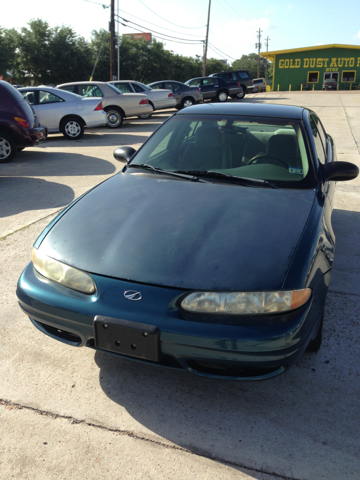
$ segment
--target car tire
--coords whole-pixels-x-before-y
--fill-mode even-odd
[[[77,140],[81,138],[83,136],[84,132],[84,126],[82,121],[75,117],[69,117],[61,121],[60,126],[60,130],[66,139],[73,140]]]
[[[11,136],[6,133],[0,132],[0,163],[7,163],[11,161],[15,156],[17,152],[17,148],[16,144],[14,140]]]
[[[122,125],[124,118],[123,114],[120,109],[118,109],[114,107],[110,107],[106,109],[105,108],[107,120],[107,124],[108,128],[118,128]]]
[[[182,109],[188,107],[189,107],[195,104],[195,103],[193,99],[189,97],[185,97],[182,101],[181,103],[181,107]]]
[[[243,99],[245,96],[245,90],[243,89],[242,93],[238,93],[236,96],[237,99]]]
[[[306,351],[315,353],[318,352],[321,346],[322,340],[323,325],[324,319],[324,311],[322,315],[322,316],[318,330],[316,337],[312,340],[309,343],[306,349]]]
[[[228,93],[227,95],[226,91],[222,90],[223,91],[219,91],[217,95],[217,101],[222,103],[226,102],[228,98]]]
[[[143,119],[143,120],[151,118],[152,114],[153,116],[154,109],[154,107],[152,112],[148,114],[140,115],[138,117],[139,119]]]

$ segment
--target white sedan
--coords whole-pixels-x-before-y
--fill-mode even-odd
[[[142,84],[141,82],[126,80],[120,80],[116,81],[108,82],[108,83],[113,85],[120,90],[123,94],[132,93],[141,93],[146,95],[150,104],[154,110],[166,109],[175,107],[177,102],[173,94],[172,90],[164,89],[153,89],[147,85]],[[148,114],[140,115],[137,117],[144,119],[151,117],[152,113]]]
[[[40,123],[48,128],[48,133],[54,133],[61,132],[65,138],[72,140],[76,140],[82,137],[85,128],[101,127],[106,125],[106,113],[103,109],[102,101],[98,98],[84,98],[75,94],[49,87],[41,86],[39,87],[32,87],[20,88],[19,91],[29,102],[36,114]]]

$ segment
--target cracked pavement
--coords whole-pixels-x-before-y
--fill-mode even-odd
[[[61,135],[52,135],[44,145],[21,152],[11,164],[0,165],[0,265],[2,294],[0,298],[0,479],[108,479],[249,479],[263,480],[286,479],[304,480],[357,478],[360,467],[358,450],[360,410],[359,322],[360,272],[360,179],[337,185],[332,225],[336,235],[336,254],[326,307],[323,345],[318,354],[306,353],[287,374],[267,382],[243,383],[208,380],[182,372],[156,368],[87,349],[70,347],[47,337],[34,328],[18,306],[15,291],[17,279],[30,258],[33,242],[57,211],[84,192],[121,168],[111,155],[119,144],[138,146],[168,115],[160,112],[149,121],[128,121],[119,131],[91,130],[78,142],[65,141]],[[339,160],[351,161],[360,166],[360,94],[353,92],[274,92],[247,96],[244,101],[282,103],[308,106],[318,113],[325,127],[335,140]]]

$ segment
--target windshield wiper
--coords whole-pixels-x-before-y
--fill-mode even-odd
[[[252,186],[265,187],[269,188],[278,189],[279,187],[272,183],[266,180],[260,179],[255,179],[244,177],[240,177],[233,175],[221,172],[214,171],[188,170],[181,170],[173,172],[175,173],[210,177],[217,178],[226,178],[233,182],[239,184],[246,186],[247,185]]]
[[[139,168],[151,171],[151,172],[173,176],[178,178],[182,178],[187,180],[192,181],[203,183],[210,183],[205,180],[201,179],[198,177],[192,174],[188,174],[187,172],[181,173],[183,172],[175,172],[164,170],[158,167],[155,167],[151,165],[147,164],[131,164],[126,164],[126,168]]]

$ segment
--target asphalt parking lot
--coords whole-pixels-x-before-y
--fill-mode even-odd
[[[52,136],[38,147],[23,150],[12,163],[0,165],[0,279],[2,293],[0,299],[0,479],[152,479],[161,480],[255,479],[338,480],[359,478],[360,371],[359,354],[360,319],[360,179],[337,184],[332,225],[336,236],[336,254],[326,308],[323,345],[317,354],[306,353],[287,374],[266,382],[246,383],[207,380],[181,372],[157,368],[121,359],[87,349],[70,347],[47,337],[34,328],[18,306],[15,293],[17,278],[30,259],[32,244],[54,215],[75,198],[121,169],[112,154],[118,145],[130,145],[137,148],[173,111],[157,113],[148,121],[130,120],[118,130],[99,129],[89,130],[80,141],[66,141],[61,134]],[[248,95],[244,101],[301,105],[314,109],[335,141],[339,160],[350,161],[360,166],[360,92],[270,92]]]

